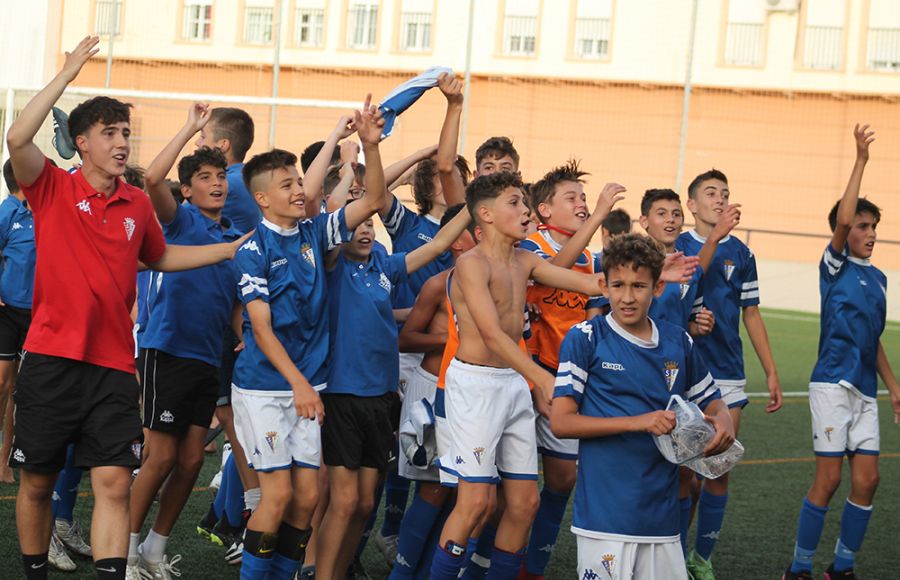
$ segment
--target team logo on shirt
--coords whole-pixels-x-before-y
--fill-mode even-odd
[[[135,230],[135,223],[134,218],[126,217],[123,222],[128,241],[131,240]]]
[[[679,370],[679,366],[677,362],[673,361],[667,361],[664,366],[664,373],[667,385],[670,392],[672,391],[678,376]]]
[[[481,465],[482,458],[485,450],[483,447],[477,447],[473,449],[473,454],[478,464]]]
[[[831,442],[832,434],[835,428],[831,427],[826,427],[824,430],[824,434],[829,443]]]
[[[614,575],[615,558],[615,554],[605,554],[601,556],[601,562],[604,568],[610,576]]]
[[[579,309],[584,309],[587,303],[587,297],[582,294],[560,289],[555,289],[549,296],[545,297],[542,301],[547,304],[553,304],[562,308]]]
[[[730,281],[730,277],[731,278],[735,269],[735,265],[733,261],[726,259],[724,262],[724,268],[726,279]]]
[[[586,569],[582,577],[582,580],[595,580],[599,579],[599,576],[593,569],[590,568]]]
[[[624,365],[618,363],[603,361],[601,364],[601,368],[605,370],[609,370],[622,372],[626,371]]]
[[[316,266],[315,256],[312,248],[309,243],[304,243],[300,248],[300,254],[311,266],[315,268]]]
[[[380,273],[379,280],[379,284],[381,288],[388,292],[391,292],[392,285],[389,279],[384,273]]]
[[[92,212],[90,204],[88,200],[84,199],[76,204],[76,208],[92,216]]]
[[[12,231],[13,230],[23,229],[23,227],[19,222],[15,222],[12,227]]]
[[[690,289],[691,285],[689,284],[682,284],[684,283],[680,284],[680,298],[683,300],[686,296]]]
[[[240,247],[239,251],[245,250],[257,252],[256,253],[261,256],[262,255],[257,244],[255,240],[249,240],[244,244]]]
[[[269,447],[273,452],[277,439],[277,432],[271,431],[266,433],[265,440]]]
[[[20,449],[17,448],[13,453],[13,458],[16,462],[21,463],[25,463],[26,459],[24,452]]]
[[[592,338],[593,331],[591,325],[588,321],[584,321],[575,325],[574,328],[577,328],[584,333],[588,335],[589,338]]]
[[[137,441],[136,441],[131,444],[131,448],[132,452],[136,459],[140,460],[141,458],[141,443]]]
[[[161,414],[159,418],[160,422],[167,423],[174,423],[174,416],[172,412],[168,410],[164,410]]]

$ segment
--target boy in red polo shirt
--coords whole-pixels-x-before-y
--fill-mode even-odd
[[[17,525],[26,579],[47,579],[47,554],[51,528],[51,495],[69,443],[75,443],[75,466],[90,470],[95,502],[90,536],[98,579],[124,579],[128,539],[130,471],[140,463],[141,424],[135,375],[130,313],[135,299],[135,280],[139,261],[158,271],[175,271],[212,264],[231,258],[240,243],[185,247],[167,246],[147,195],[122,181],[130,149],[130,106],[108,97],[96,97],[77,106],[68,117],[69,129],[82,159],[82,168],[71,174],[50,164],[32,140],[58,98],[97,49],[98,37],[86,37],[66,58],[62,70],[31,100],[8,131],[7,141],[15,175],[35,216],[35,234],[38,259],[33,300],[33,316],[15,394],[15,433],[9,465],[22,469],[16,507]]]

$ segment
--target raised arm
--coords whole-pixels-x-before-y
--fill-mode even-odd
[[[406,157],[384,168],[384,176],[386,184],[392,184],[401,178],[407,170],[409,170],[420,161],[430,158],[437,152],[437,145],[433,145],[421,149]],[[367,169],[369,161],[367,154],[366,159]]]
[[[371,104],[371,93],[366,99],[363,111],[355,111],[354,122],[363,147],[366,163],[366,195],[352,204],[346,206],[345,215],[348,229],[353,230],[364,221],[376,213],[380,212],[384,206],[389,195],[386,193],[385,178],[379,150],[379,144],[384,123],[381,112],[377,107]]]
[[[355,173],[351,162],[344,162],[339,171],[340,180],[330,193],[326,202],[326,212],[333,212],[345,206],[349,196],[349,192],[355,177]]]
[[[471,220],[467,207],[463,209],[439,230],[433,240],[408,253],[406,257],[406,265],[408,273],[412,273],[435,259],[448,249],[466,229]]]
[[[401,352],[429,352],[443,348],[447,340],[447,333],[434,334],[427,332],[432,320],[439,309],[444,308],[446,276],[439,274],[429,279],[423,286],[408,317],[399,334],[399,347]]]
[[[741,204],[731,204],[726,207],[712,231],[698,254],[699,261],[699,265],[704,272],[708,271],[716,250],[720,241],[729,235],[730,232],[739,224],[741,215]]]
[[[766,328],[758,306],[748,306],[743,308],[743,321],[749,337],[767,377],[767,386],[770,396],[770,400],[766,407],[767,413],[774,413],[782,407],[782,391]]]
[[[167,244],[161,259],[155,262],[145,264],[150,269],[163,272],[173,272],[193,269],[218,263],[234,258],[235,254],[242,244],[253,232],[249,232],[234,242],[194,246],[188,246]]]
[[[289,383],[293,392],[294,403],[298,416],[322,421],[324,417],[324,407],[319,396],[308,381],[294,364],[283,345],[274,333],[271,322],[271,311],[269,305],[260,298],[246,304],[254,338],[260,349],[275,368]]]
[[[865,167],[869,159],[869,146],[874,140],[875,131],[869,131],[869,125],[862,125],[856,124],[854,128],[854,136],[857,154],[854,166],[848,183],[841,199],[838,210],[836,227],[832,235],[831,246],[835,251],[840,253],[844,251],[844,247],[855,216],[860,187]]]
[[[625,198],[620,194],[626,191],[625,187],[616,183],[607,183],[599,195],[594,211],[585,222],[570,238],[563,246],[557,254],[550,259],[550,263],[563,268],[571,268],[588,245],[596,232],[602,224],[615,204]]]
[[[157,216],[161,223],[168,224],[174,220],[177,209],[177,203],[166,183],[166,176],[174,165],[178,155],[193,136],[205,126],[209,120],[211,112],[207,103],[195,102],[190,106],[186,123],[160,153],[156,157],[147,168],[145,175],[145,188],[150,198]]]
[[[350,137],[355,131],[352,116],[345,115],[340,117],[335,127],[329,135],[320,151],[304,175],[303,180],[304,189],[308,203],[306,208],[314,208],[317,216],[323,193],[323,185],[335,148],[340,140]],[[309,218],[315,215],[308,215]]]
[[[33,140],[53,106],[63,93],[68,84],[75,79],[86,62],[98,52],[99,37],[87,36],[70,52],[66,52],[65,63],[57,75],[38,93],[28,103],[10,127],[6,138],[13,169],[18,182],[24,186],[28,186],[34,183],[40,175],[45,163],[45,157]]]
[[[438,77],[438,86],[447,100],[447,109],[440,135],[437,151],[436,161],[444,197],[448,207],[465,201],[465,187],[461,176],[456,169],[456,165],[460,123],[463,103],[463,83],[452,74],[444,73]]]
[[[543,414],[549,413],[549,404],[553,393],[554,377],[535,363],[503,329],[492,297],[489,290],[489,267],[481,258],[470,254],[460,256],[455,269],[455,279],[458,284],[470,316],[476,326],[485,346],[502,359],[509,367],[514,369],[536,387],[534,395]],[[543,262],[541,258],[534,256],[535,260]]]

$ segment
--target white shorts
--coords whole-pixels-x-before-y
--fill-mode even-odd
[[[591,580],[687,580],[686,567],[680,540],[658,543],[641,543],[596,539],[576,534],[578,575],[582,579]]]
[[[532,401],[526,380],[514,370],[472,365],[453,359],[446,373],[445,402],[450,448],[440,459],[440,467],[465,481],[472,483],[496,483],[499,478],[537,480],[537,454]]]
[[[247,456],[248,464],[258,472],[267,472],[294,467],[318,469],[320,465],[320,453],[321,445],[319,422],[298,416],[290,393],[284,396],[257,395],[250,391],[240,389],[232,385],[232,404],[237,437]]]
[[[578,457],[579,439],[559,439],[551,432],[549,419],[540,414],[535,411],[536,417],[535,427],[538,452],[542,455],[575,461]]]
[[[424,353],[399,353],[399,375],[398,394],[401,399],[404,398],[408,382],[415,371],[420,365],[424,357]]]
[[[433,405],[435,397],[437,378],[423,369],[420,365],[412,371],[406,384],[406,394],[401,405],[400,425],[404,424],[409,414],[409,406],[425,398]],[[438,482],[440,479],[439,470],[435,464],[425,468],[419,467],[411,464],[401,452],[398,460],[398,471],[400,476],[416,481]]]
[[[746,380],[734,380],[714,379],[719,390],[721,399],[729,409],[737,407],[741,409],[747,405],[749,401],[745,392]]]
[[[880,451],[880,441],[877,402],[863,397],[854,390],[837,384],[819,383],[811,383],[809,390],[809,401],[812,419],[813,439],[813,447],[816,455],[837,457],[856,453],[878,455]]]
[[[449,454],[451,448],[449,431],[446,418],[444,389],[436,389],[435,402],[435,429],[437,448],[437,457],[439,458]],[[456,487],[458,484],[458,478],[453,474],[445,470],[439,469],[440,484],[449,487]]]

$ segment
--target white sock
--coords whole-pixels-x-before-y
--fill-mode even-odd
[[[160,535],[151,529],[141,546],[141,556],[146,560],[150,562],[161,562],[165,555],[166,547],[168,536],[164,536]]]
[[[138,550],[138,546],[140,542],[140,533],[130,533],[129,536],[129,541],[128,556],[127,561],[128,565],[136,565],[138,560],[139,555]]]
[[[260,501],[261,493],[260,488],[253,488],[255,489],[245,490],[244,495],[245,508],[251,511],[255,511],[258,506]]]

